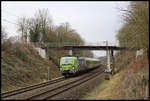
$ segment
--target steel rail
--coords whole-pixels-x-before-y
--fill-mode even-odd
[[[71,86],[64,89],[52,95],[48,96],[45,98],[43,99],[46,100],[47,100],[55,96],[65,92],[70,89],[76,87],[81,84],[85,83],[86,82],[99,75],[101,75],[99,73],[101,72],[97,72],[96,74],[92,76],[87,78],[87,79],[82,80],[76,84],[71,85]],[[101,73],[104,72],[103,70]]]
[[[35,98],[35,100],[37,96],[38,97],[42,95],[46,95],[44,94],[49,93],[60,89],[69,85],[73,84],[77,82],[79,82],[86,78],[90,78],[91,75],[90,74],[95,73],[97,74],[98,72],[98,75],[100,71],[97,72],[97,71],[93,72],[89,72],[91,73],[88,75],[84,76],[81,78],[76,80],[62,85],[58,87],[56,87],[54,88],[39,94],[26,98],[25,100],[31,100]],[[95,75],[93,76],[92,74],[92,77],[95,77]],[[102,72],[104,72],[103,70]],[[70,89],[69,87],[68,89]],[[97,76],[97,75],[96,74],[96,76]],[[55,93],[55,95],[56,95],[56,94]],[[44,97],[44,99],[45,99],[45,98]]]
[[[9,91],[2,93],[1,92],[1,97],[4,98],[8,97],[22,93],[26,92],[27,91],[28,91],[42,87],[46,86],[50,84],[57,83],[55,82],[60,82],[66,79],[63,77],[59,77],[57,78],[46,82],[33,85],[26,87],[20,88],[15,90]]]

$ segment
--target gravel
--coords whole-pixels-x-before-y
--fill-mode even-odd
[[[94,78],[84,83],[79,86],[75,87],[71,89],[70,89],[62,94],[55,96],[49,100],[79,100],[83,98],[83,97],[87,95],[94,90],[94,88],[100,85],[100,82],[101,84],[104,80],[104,76],[105,77],[104,73],[101,74]]]

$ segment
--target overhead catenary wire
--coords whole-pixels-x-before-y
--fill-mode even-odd
[[[3,13],[6,13],[12,16],[13,16],[18,19],[19,17],[19,16],[9,12],[5,10],[2,11],[6,11]],[[7,20],[4,18],[3,21],[13,24],[17,25],[17,24],[8,20]],[[5,16],[1,16],[3,17]]]
[[[11,15],[17,18],[17,19],[20,18],[19,16],[9,12],[5,10],[3,11],[7,12],[7,14]],[[20,24],[15,23],[5,19],[3,19],[3,21],[13,24],[18,25]]]
[[[5,19],[1,19],[4,21],[11,24],[16,25],[18,26],[19,24],[13,22]],[[17,37],[15,36],[17,39],[18,40],[20,40],[20,36]],[[13,33],[10,34],[8,31],[7,34],[11,35]],[[11,38],[10,36],[9,38]],[[7,37],[7,39],[8,39],[8,38]]]
[[[3,21],[16,25],[20,25],[18,24],[5,19],[3,19]]]
[[[6,13],[15,17],[19,18],[19,16],[9,12],[5,10],[2,10],[6,12],[4,13],[8,12]]]

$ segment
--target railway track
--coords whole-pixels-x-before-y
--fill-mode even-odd
[[[55,96],[65,92],[68,90],[73,88],[88,81],[104,72],[104,70],[99,70],[101,71],[97,71],[89,73],[89,75],[83,76],[83,77],[78,79],[78,80],[73,81],[59,86],[48,90],[39,94],[31,96],[23,100],[36,100],[34,99],[39,100],[46,100],[50,99]]]
[[[19,98],[14,96],[17,96],[21,94],[22,95],[23,93],[23,96],[18,99],[20,99],[21,98],[22,100],[26,100],[43,99],[50,99],[52,97],[62,93],[68,90],[69,89],[71,89],[85,82],[86,82],[91,79],[97,76],[101,73],[104,72],[104,71],[100,69],[93,69],[93,70],[88,73],[87,73],[84,75],[78,76],[77,78],[65,79],[64,77],[60,77],[56,79],[46,82],[30,86],[15,90],[7,92],[2,93],[1,95],[2,99],[6,100],[13,99],[15,97],[15,99],[17,99]],[[34,94],[26,92],[28,91],[32,92],[35,88],[35,90],[39,88],[39,89],[43,89],[42,91],[37,93],[36,91]],[[48,85],[49,89],[45,89],[45,90],[42,88],[47,87]],[[24,94],[26,94],[29,96],[24,96]],[[53,85],[54,87],[50,87]],[[95,67],[97,68],[99,66]],[[62,84],[61,82],[62,80]],[[54,86],[55,84],[56,86]]]
[[[60,77],[58,78],[57,78],[53,80],[51,80],[47,82],[41,83],[34,85],[22,88],[10,91],[2,93],[1,92],[1,97],[2,99],[12,96],[22,93],[33,90],[34,89],[40,88],[48,85],[53,84],[57,82],[60,82],[66,79],[64,77]]]

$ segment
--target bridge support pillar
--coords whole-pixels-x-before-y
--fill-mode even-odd
[[[73,50],[69,50],[69,55],[73,55]]]
[[[110,54],[110,50],[107,49],[106,51],[107,59],[107,65],[105,71],[107,74],[105,75],[105,79],[108,80],[109,80],[112,72],[111,66],[112,68],[111,63],[111,58],[112,50]]]
[[[111,71],[111,67],[110,54],[110,50],[107,50],[107,67],[106,72],[110,73]]]
[[[108,49],[108,41],[106,41],[106,51],[107,61],[107,65],[105,71],[106,73],[110,74],[111,73],[111,69],[110,58],[110,49]]]

